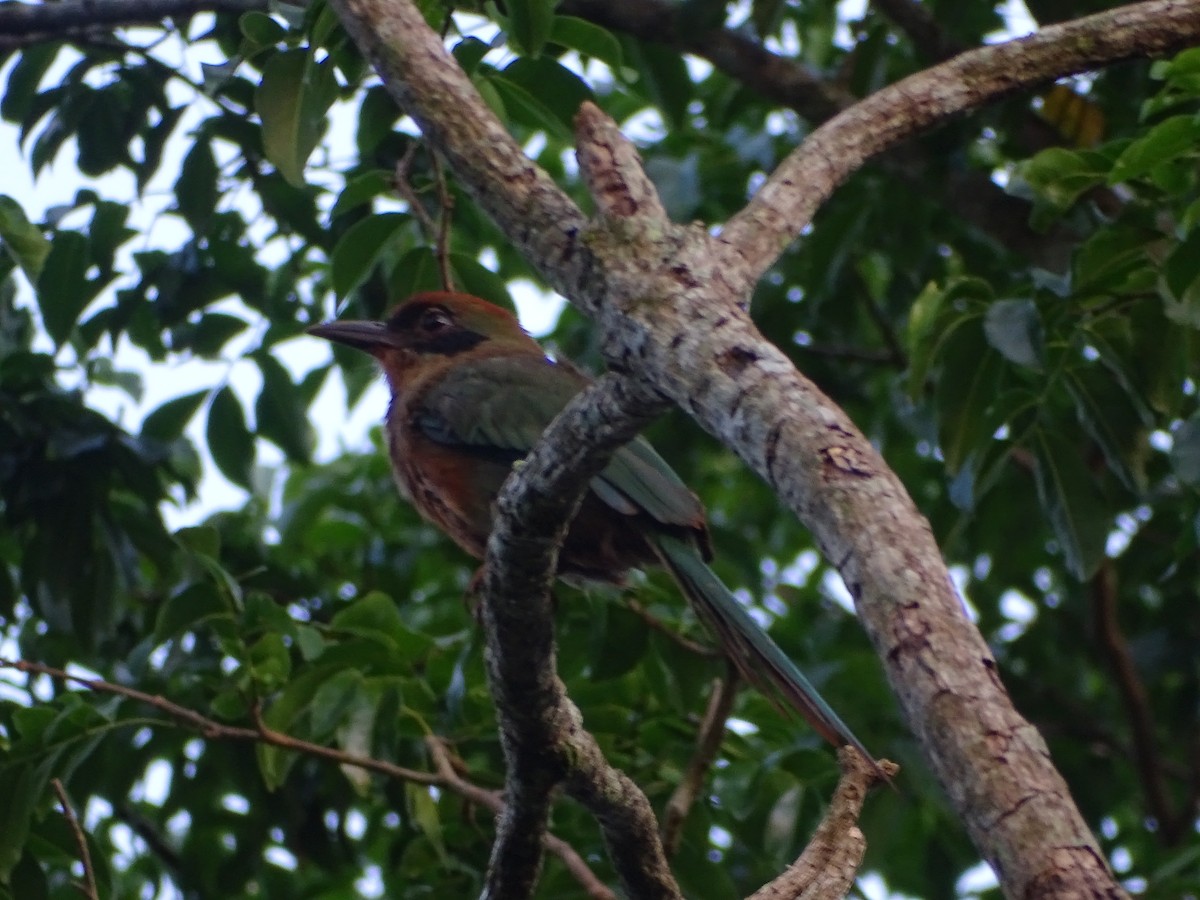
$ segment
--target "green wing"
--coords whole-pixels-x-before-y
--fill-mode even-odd
[[[510,462],[528,452],[550,422],[588,383],[584,376],[548,360],[525,356],[488,358],[455,368],[425,393],[415,422],[425,435],[440,443],[467,447]],[[645,439],[638,437],[615,453],[607,468],[591,482],[592,491],[611,508],[628,515],[647,514],[661,523],[694,527],[704,519],[698,500]]]

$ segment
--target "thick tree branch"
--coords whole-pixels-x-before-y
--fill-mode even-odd
[[[525,159],[407,0],[333,0],[351,32],[377,63],[391,90],[450,161],[460,179],[546,278],[600,321],[609,365],[636,375],[684,406],[703,426],[738,452],[812,530],[823,554],[837,565],[926,756],[980,851],[998,872],[1007,895],[1026,897],[1068,890],[1095,897],[1123,897],[1036,730],[1018,715],[1002,687],[991,652],[965,615],[927,523],[880,456],[842,411],[795,370],[779,350],[766,343],[742,310],[754,281],[849,168],[844,159],[860,160],[942,117],[1035,81],[1142,52],[1157,52],[1187,42],[1180,32],[1200,31],[1199,3],[1150,2],[1085,20],[1098,35],[1077,24],[1056,30],[1058,45],[1041,35],[1011,47],[974,51],[936,71],[882,92],[826,126],[820,139],[791,159],[717,241],[703,228],[601,220],[591,229],[546,175]],[[533,568],[531,587],[544,592],[549,565],[544,557]],[[531,474],[552,463],[549,458],[527,463]],[[1032,52],[1034,64],[1018,65],[1024,52]],[[584,118],[603,115],[585,104]],[[944,83],[948,73],[968,81]],[[984,63],[1004,69],[998,77]],[[561,690],[554,680],[542,688]]]
[[[903,140],[957,114],[974,109],[1014,91],[1132,57],[1157,54],[1183,48],[1200,41],[1200,0],[1151,0],[1053,26],[1025,38],[976,49],[882,89],[818,128],[774,171],[748,205],[727,223],[721,236],[757,278],[766,271],[809,222],[834,189],[867,160]]]
[[[704,58],[721,71],[775,103],[791,108],[815,127],[856,104],[859,98],[797,60],[779,56],[744,34],[727,29],[698,30],[681,22],[681,6],[664,0],[565,0],[560,9],[645,41],[662,43]],[[940,187],[939,200],[953,213],[1014,252],[1027,256],[1036,264],[1054,270],[1064,270],[1068,256],[1065,246],[1073,239],[1064,226],[1057,225],[1048,233],[1035,232],[1029,225],[1030,203],[1008,194],[992,181],[988,172],[959,168],[936,180]],[[875,160],[888,173],[928,191],[928,170],[933,162],[925,149],[910,142],[887,150]]]

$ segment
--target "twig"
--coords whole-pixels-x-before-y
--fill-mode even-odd
[[[737,672],[731,665],[725,679],[714,679],[711,695],[697,736],[696,747],[685,773],[666,805],[662,826],[664,847],[667,854],[672,857],[677,850],[682,836],[682,826],[701,789],[720,748],[727,722],[737,695]]]
[[[454,202],[452,195],[448,191],[444,169],[436,153],[431,153],[431,162],[437,187],[440,208],[435,247],[435,255],[438,263],[442,286],[446,291],[453,291],[455,287],[449,257],[450,224],[452,217]]]
[[[403,155],[396,163],[393,170],[392,187],[409,205],[412,213],[417,219],[421,229],[430,240],[435,233],[435,226],[433,221],[412,185],[409,177],[413,161],[421,143],[419,139],[413,139]]]
[[[714,647],[692,640],[669,626],[649,611],[646,607],[636,600],[628,599],[625,606],[649,627],[663,635],[684,649],[703,658],[716,659],[723,657],[722,653]]]
[[[83,883],[75,885],[81,894],[89,900],[99,900],[98,892],[87,840],[81,825],[71,805],[64,787],[60,779],[52,778],[51,783],[58,799],[63,813],[77,844],[83,869]]]
[[[258,727],[253,729],[223,724],[162,697],[105,681],[73,675],[63,670],[32,661],[0,659],[0,668],[9,668],[29,674],[43,675],[79,685],[95,692],[116,695],[146,704],[165,713],[177,722],[196,731],[207,739],[245,741],[264,743],[345,765],[350,765],[388,777],[423,785],[445,788],[465,798],[495,811],[501,810],[504,805],[500,795],[467,781],[455,772],[444,749],[440,757],[431,750],[437,773],[423,772],[301,740],[271,729],[265,725],[258,710],[252,710]],[[545,847],[560,858],[568,870],[595,900],[612,900],[613,895],[588,868],[586,862],[562,839],[546,834],[544,840]],[[429,736],[427,744],[438,739]]]
[[[841,900],[849,891],[866,848],[866,841],[857,823],[867,793],[872,786],[882,780],[879,772],[872,763],[851,747],[844,747],[837,753],[842,775],[825,815],[812,838],[798,859],[781,875],[755,892],[748,900]],[[878,764],[886,777],[893,778],[899,771],[897,764],[884,760]]]

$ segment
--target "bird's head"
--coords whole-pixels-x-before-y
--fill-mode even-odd
[[[364,351],[376,357],[394,382],[412,368],[475,351],[494,352],[506,349],[539,349],[510,312],[479,298],[466,294],[447,292],[426,292],[417,294],[396,306],[383,321],[351,320],[329,322],[308,328],[309,333]]]

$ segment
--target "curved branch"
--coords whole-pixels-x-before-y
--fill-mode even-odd
[[[729,254],[746,264],[756,279],[762,275],[809,222],[834,189],[869,158],[957,114],[974,109],[1011,92],[1132,57],[1158,54],[1189,46],[1200,40],[1200,0],[1151,0],[1049,27],[1025,38],[975,49],[878,91],[817,129],[776,169],[744,209],[727,222],[721,238],[731,246]]]
[[[815,127],[856,104],[859,98],[801,62],[778,55],[742,33],[722,28],[700,30],[681,24],[680,6],[663,0],[565,0],[559,9],[645,41],[662,43],[708,60],[715,68],[777,104],[793,109]],[[1074,237],[1059,223],[1047,233],[1035,232],[1029,225],[1031,203],[1006,193],[983,171],[968,169],[955,171],[938,179],[940,201],[957,216],[1018,254],[1022,254],[1038,265],[1058,272],[1065,269],[1067,262],[1066,246]],[[925,148],[910,143],[892,147],[875,160],[882,169],[925,190],[928,186],[927,170],[932,162]],[[910,0],[887,0],[889,8],[905,4],[916,6]]]

